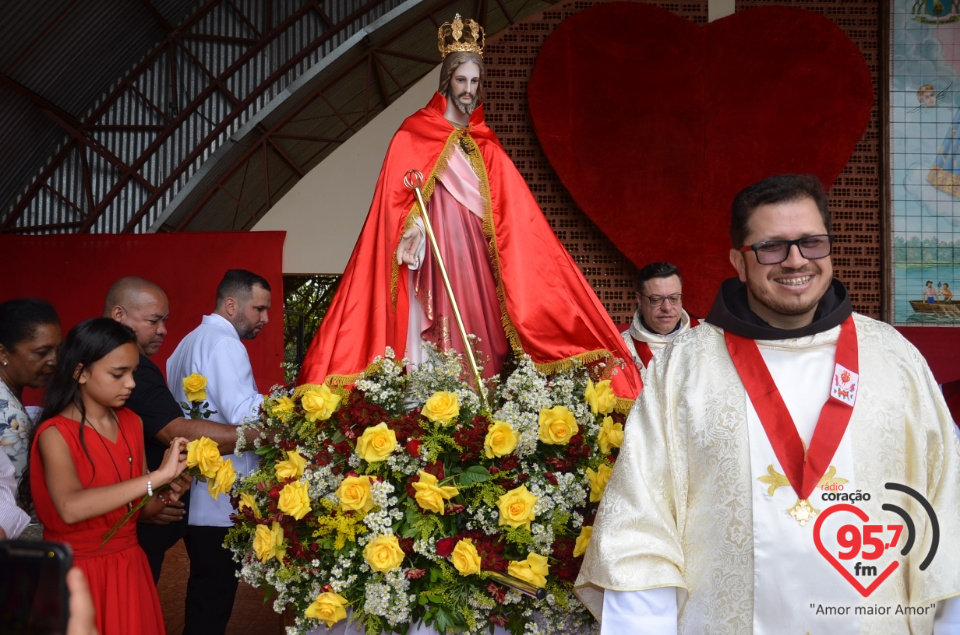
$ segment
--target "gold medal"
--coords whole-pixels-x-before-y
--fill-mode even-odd
[[[805,526],[807,522],[811,521],[820,511],[812,506],[807,499],[798,499],[795,505],[786,511],[798,522],[801,527]]]
[[[821,510],[814,508],[807,499],[798,499],[794,506],[786,510],[801,526],[812,520]],[[771,463],[768,467],[768,474],[756,478],[768,486],[767,493],[771,498],[779,487],[791,486],[786,476],[779,473]],[[821,479],[817,487],[833,490],[841,487],[849,481],[836,476],[836,467],[831,465]]]

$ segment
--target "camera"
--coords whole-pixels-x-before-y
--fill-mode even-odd
[[[66,584],[66,575],[72,566],[72,552],[68,545],[60,543],[12,540],[0,542],[0,571],[4,572],[0,578],[0,633],[7,635],[65,635],[69,612],[69,596]]]

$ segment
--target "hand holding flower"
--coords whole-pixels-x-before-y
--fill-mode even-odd
[[[187,440],[181,437],[177,437],[172,441],[170,446],[165,452],[160,468],[152,473],[158,479],[152,483],[154,487],[166,485],[177,479],[187,466],[186,459],[186,452]]]
[[[178,437],[173,439],[163,458],[160,468],[150,473],[152,493],[145,496],[104,534],[101,545],[106,544],[126,523],[143,510],[144,516],[160,516],[154,524],[166,524],[180,519],[166,511],[168,503],[179,503],[179,497],[189,489],[192,478],[209,479],[208,488],[214,497],[219,493],[228,493],[232,487],[236,476],[229,460],[224,460],[220,455],[216,443],[206,437],[189,442],[184,438]]]

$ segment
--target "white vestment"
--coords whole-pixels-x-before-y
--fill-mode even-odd
[[[691,318],[685,310],[681,310],[680,326],[676,330],[664,335],[650,331],[643,326],[639,308],[634,315],[630,327],[620,334],[636,366],[641,374],[641,378],[645,378],[646,370],[643,361],[636,348],[635,340],[646,343],[655,357],[673,338],[691,329]]]
[[[209,420],[237,426],[257,416],[263,397],[258,393],[247,351],[233,325],[219,314],[203,316],[201,324],[184,338],[167,361],[167,381],[169,389],[178,403],[187,401],[181,380],[193,373],[199,373],[207,379],[206,393],[209,410],[217,411],[209,416]],[[232,527],[230,516],[234,511],[228,495],[220,495],[215,501],[209,493],[206,484],[195,480],[190,495],[188,522],[190,526]],[[229,453],[233,448],[220,448],[224,459],[230,459],[239,479],[257,469],[259,458],[254,452],[246,452],[241,455]]]
[[[931,633],[934,614],[893,614],[897,607],[922,607],[960,594],[960,547],[952,537],[960,533],[960,443],[936,383],[918,351],[888,325],[855,314],[859,352],[859,393],[848,428],[831,463],[846,493],[870,493],[871,499],[854,503],[876,523],[903,524],[897,516],[880,508],[888,502],[907,510],[916,526],[916,543],[906,558],[891,548],[878,562],[881,570],[896,557],[900,567],[864,599],[818,551],[813,540],[814,519],[802,526],[785,511],[797,501],[790,485],[769,492],[771,483],[758,477],[784,473],[740,381],[719,328],[706,323],[677,338],[651,365],[641,394],[626,424],[624,444],[605,493],[577,584],[578,596],[600,617],[603,590],[631,591],[679,587],[679,633]],[[839,326],[815,335],[792,339],[756,342],[803,440],[808,444],[829,391]],[[920,505],[906,495],[883,488],[888,481],[913,487],[932,504],[941,526],[938,552],[927,570],[918,570],[933,540],[930,521]],[[837,502],[822,499],[828,491],[816,490],[809,500],[821,513]],[[836,553],[837,522],[827,531],[820,534],[829,551]],[[818,613],[817,607],[850,607],[845,615]],[[890,606],[888,615],[879,616],[863,609]]]

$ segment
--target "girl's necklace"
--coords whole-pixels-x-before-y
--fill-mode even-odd
[[[110,449],[106,444],[102,434],[84,417],[84,421],[95,431],[103,446],[114,468],[119,482],[123,481],[122,475]],[[129,471],[129,478],[133,479],[132,470],[132,452],[124,434],[123,430],[115,413],[111,411],[113,417],[117,424],[119,434],[119,438],[123,440],[127,455]],[[128,511],[132,511],[133,505],[132,501],[127,503]]]

